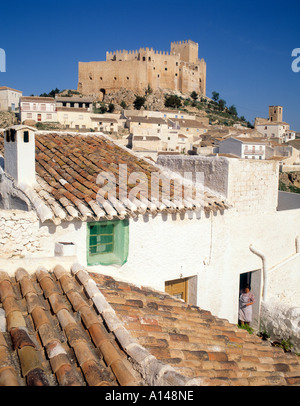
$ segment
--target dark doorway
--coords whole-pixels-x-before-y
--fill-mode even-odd
[[[261,285],[262,287],[261,278],[261,270],[255,270],[257,271],[248,272],[240,274],[239,289],[239,297],[244,288],[249,285],[252,293],[254,294],[255,300],[253,307],[253,317],[250,326],[256,330],[260,329],[259,328],[260,307],[261,299]]]
[[[104,101],[105,96],[106,92],[104,88],[101,88],[100,91],[100,101]]]

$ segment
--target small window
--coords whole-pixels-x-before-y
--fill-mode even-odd
[[[95,264],[108,265],[116,264],[123,265],[127,260],[128,252],[129,232],[128,234],[129,224],[128,220],[121,221],[109,221],[88,223],[87,259],[89,265],[97,265]]]
[[[12,129],[10,131],[10,140],[11,142],[15,142],[16,130]]]
[[[23,135],[24,143],[29,143],[29,131],[24,131]]]

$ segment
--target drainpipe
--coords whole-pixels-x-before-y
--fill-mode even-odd
[[[296,253],[300,253],[300,238],[298,235],[296,238]]]
[[[267,289],[268,277],[268,273],[267,260],[265,255],[251,245],[250,245],[249,249],[256,255],[260,257],[262,261],[263,280],[263,300],[266,301],[267,297]]]

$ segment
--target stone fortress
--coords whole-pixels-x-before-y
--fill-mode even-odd
[[[153,90],[162,89],[167,89],[184,93],[190,93],[194,91],[201,95],[206,96],[206,63],[203,58],[198,59],[198,43],[190,40],[186,41],[171,42],[171,52],[160,51],[156,51],[152,49],[144,48],[134,51],[126,51],[106,52],[106,61],[86,62],[79,62],[79,70],[78,91],[84,95],[97,96],[100,100],[104,98],[105,94],[113,93],[123,88],[130,90],[137,94],[144,94],[145,90],[149,87]]]

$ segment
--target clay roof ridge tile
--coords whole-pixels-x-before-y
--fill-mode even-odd
[[[131,336],[111,306],[100,291],[95,282],[86,270],[79,264],[74,264],[70,271],[75,275],[76,275],[87,291],[96,306],[97,309],[104,319],[110,330],[118,340],[119,344],[137,365],[138,369],[146,381],[153,383],[153,382],[163,384],[169,381],[167,379],[176,379],[182,386],[188,379],[178,373],[170,366],[159,361],[145,348],[136,342]]]

